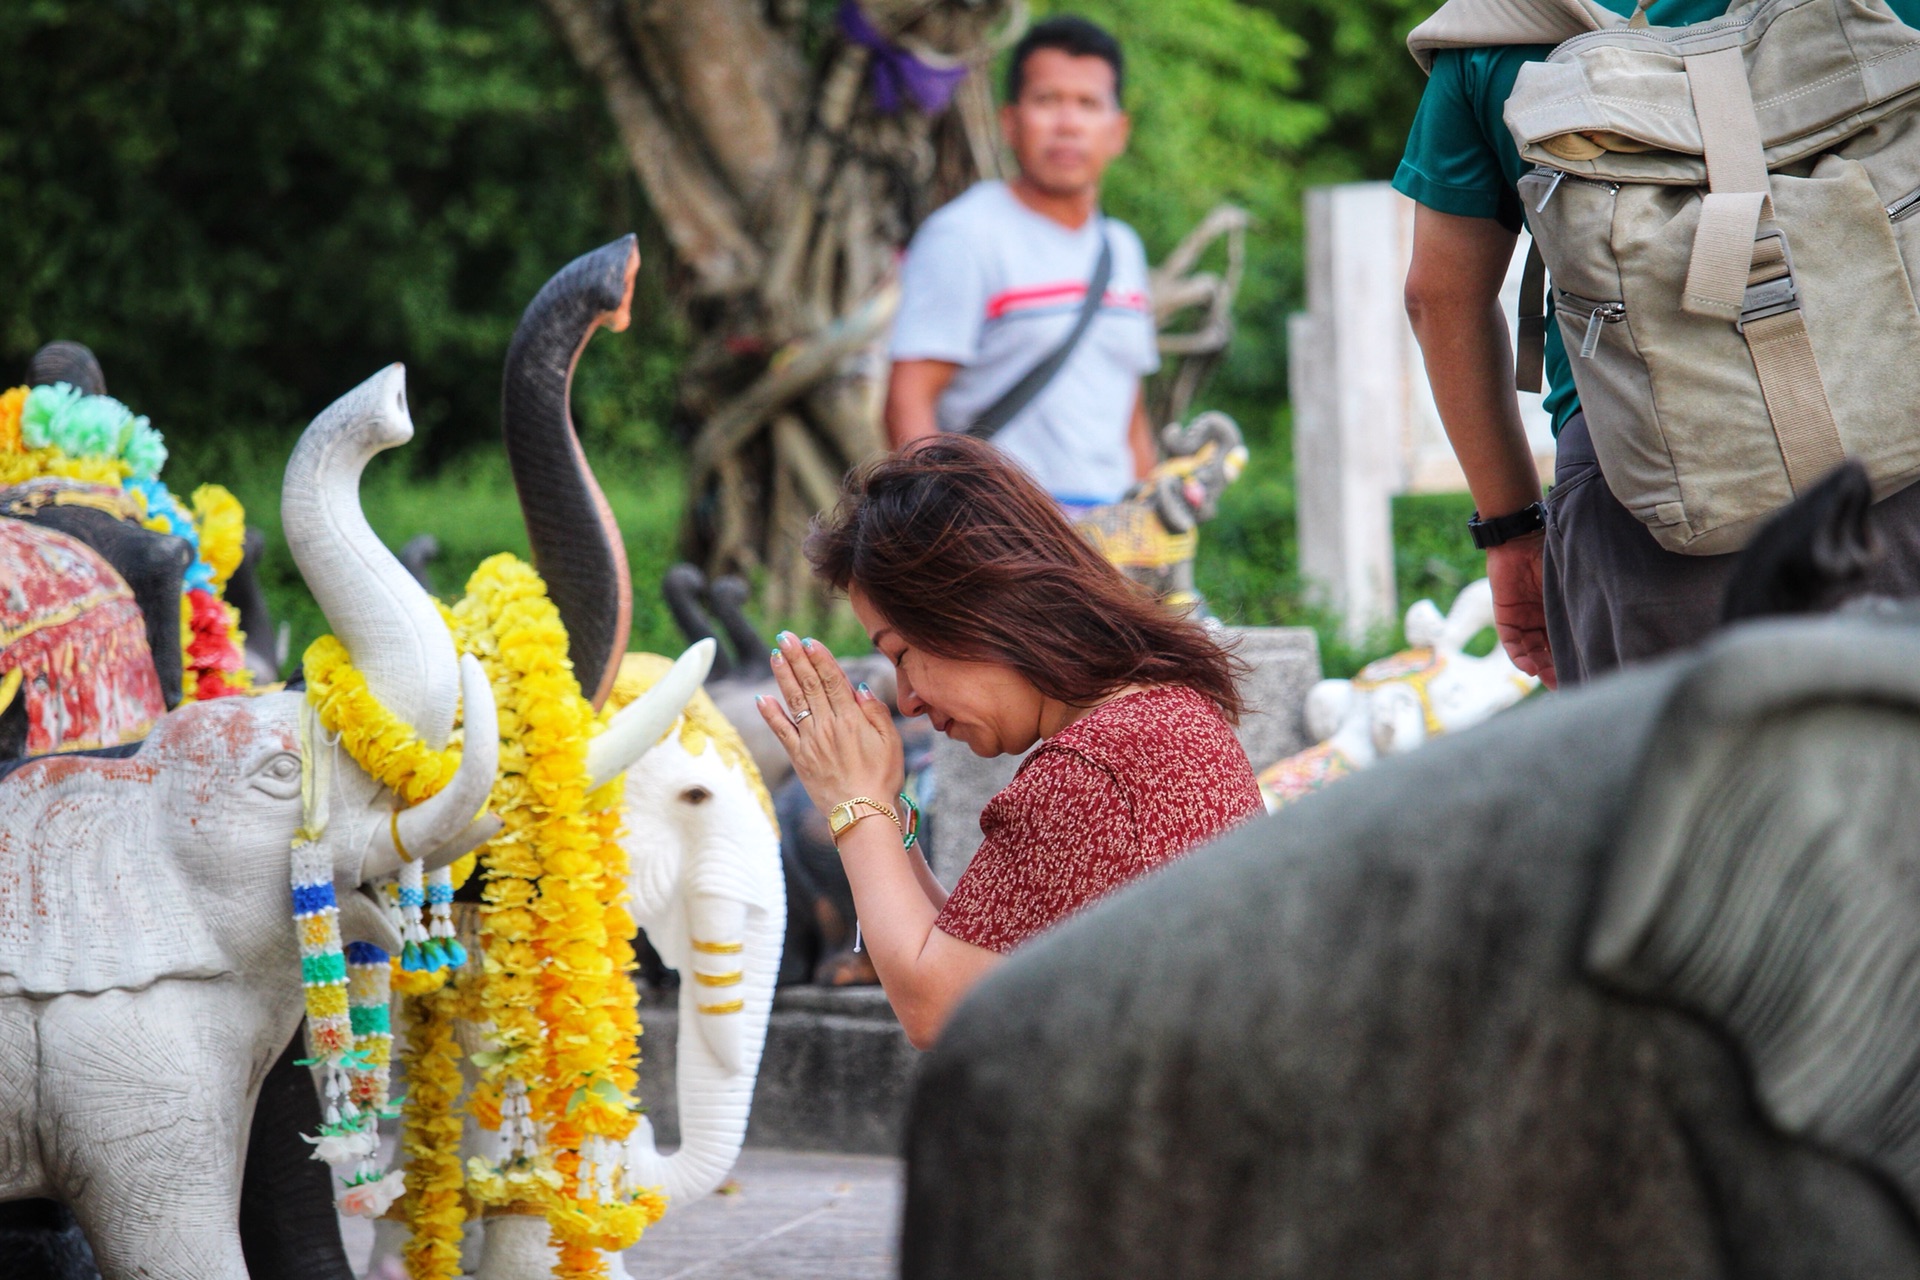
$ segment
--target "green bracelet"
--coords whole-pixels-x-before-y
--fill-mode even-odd
[[[920,810],[912,798],[903,791],[897,796],[907,817],[903,837],[903,848],[912,849],[917,842],[920,819]]]

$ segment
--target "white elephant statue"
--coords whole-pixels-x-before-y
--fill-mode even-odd
[[[664,1189],[669,1213],[714,1191],[732,1168],[742,1147],[772,1005],[786,918],[778,830],[767,790],[742,739],[704,692],[696,692],[672,733],[627,770],[624,844],[629,857],[629,909],[662,959],[680,974],[677,1061],[681,1145],[670,1155],[657,1151],[649,1122],[643,1114],[625,1152],[631,1182]],[[527,1216],[489,1216],[476,1280],[536,1280],[551,1274],[553,1255],[544,1218]],[[627,654],[621,662],[610,705],[626,706],[666,679],[668,659],[648,654]],[[616,1280],[625,1274],[616,1256],[609,1256],[609,1273]]]
[[[1537,679],[1521,673],[1498,643],[1486,657],[1475,657],[1464,651],[1473,638],[1494,624],[1490,582],[1481,578],[1463,587],[1444,616],[1431,600],[1419,600],[1405,613],[1404,628],[1408,648],[1367,665],[1352,680],[1322,680],[1309,691],[1305,708],[1306,726],[1316,745],[1265,768],[1258,777],[1270,812],[1384,757],[1413,750],[1433,736],[1469,727],[1520,701],[1538,686]]]

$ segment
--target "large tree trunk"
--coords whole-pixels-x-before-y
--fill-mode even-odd
[[[876,102],[874,55],[803,0],[545,0],[577,61],[598,83],[630,159],[676,255],[675,286],[688,311],[694,341],[679,390],[679,418],[691,424],[689,548],[709,572],[762,571],[766,613],[784,618],[810,600],[800,544],[809,517],[831,503],[841,472],[883,447],[879,410],[887,370],[882,343],[896,303],[894,260],[923,216],[979,177],[999,175],[998,135],[985,68],[999,46],[1025,23],[1021,0],[862,0],[860,11],[879,35],[930,65],[969,69],[950,106],[929,114],[905,100],[890,114]]]

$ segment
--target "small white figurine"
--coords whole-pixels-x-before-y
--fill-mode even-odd
[[[1418,600],[1404,616],[1408,648],[1367,665],[1351,680],[1322,680],[1308,693],[1305,716],[1309,733],[1320,740],[1316,745],[1263,769],[1258,778],[1270,812],[1382,757],[1411,751],[1435,735],[1467,728],[1520,701],[1537,687],[1538,679],[1520,673],[1498,643],[1486,657],[1472,657],[1464,647],[1493,621],[1493,600],[1489,581],[1480,578],[1463,588],[1444,617],[1432,600]]]

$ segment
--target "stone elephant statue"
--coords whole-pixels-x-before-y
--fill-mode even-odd
[[[183,693],[178,602],[194,557],[192,547],[183,538],[144,527],[129,494],[111,487],[44,478],[0,491],[0,514],[36,521],[77,538],[104,556],[129,584],[147,620],[148,638],[168,708],[178,705]],[[257,683],[277,681],[283,655],[277,652],[275,631],[258,575],[265,537],[251,527],[246,532],[246,555],[225,586],[224,597],[239,609],[246,640],[242,654]],[[98,360],[84,344],[57,340],[42,347],[30,361],[27,381],[32,387],[66,382],[85,395],[107,395],[107,384]]]
[[[164,716],[137,750],[31,759],[0,778],[0,1200],[56,1198],[72,1208],[107,1279],[245,1280],[239,1227],[242,1162],[255,1098],[303,1016],[300,952],[289,909],[290,844],[303,822],[302,784],[323,741],[306,723],[298,693],[198,702]],[[287,467],[282,520],[310,589],[379,697],[432,745],[444,744],[462,699],[472,740],[455,779],[433,800],[394,815],[394,797],[352,765],[332,768],[323,796],[329,819],[319,843],[336,871],[344,929],[351,936],[383,938],[389,926],[364,884],[399,870],[396,838],[430,865],[445,865],[497,826],[481,815],[495,771],[492,694],[477,662],[456,665],[452,643],[430,600],[412,584],[367,527],[356,500],[359,474],[371,455],[409,439],[402,371],[394,365],[335,403],[304,434]]]
[[[912,1107],[901,1265],[906,1279],[1142,1275],[1185,1277],[1887,1277],[1920,1275],[1920,754],[1920,620],[1909,613],[1748,623],[1695,652],[1536,701],[1246,826],[1040,939],[990,976],[958,1012],[923,1071]]]
[[[630,911],[665,964],[679,973],[675,1082],[681,1142],[670,1155],[657,1150],[651,1124],[644,1115],[628,1143],[626,1163],[636,1183],[664,1188],[669,1213],[709,1194],[728,1176],[742,1147],[771,1010],[787,916],[779,844],[770,798],[741,739],[704,693],[695,693],[674,730],[627,771],[625,786]],[[524,1216],[489,1216],[476,1280],[536,1280],[551,1274],[554,1260],[544,1219]],[[656,685],[670,668],[667,659],[648,654],[627,654],[613,689],[613,705],[624,705]],[[626,1274],[617,1256],[609,1255],[609,1274],[617,1280]]]
[[[183,695],[180,601],[194,550],[185,539],[142,527],[133,498],[119,489],[54,478],[41,478],[0,490],[0,516],[29,522],[63,533],[88,546],[110,563],[129,587],[143,617],[147,646],[167,709],[178,707]]]

